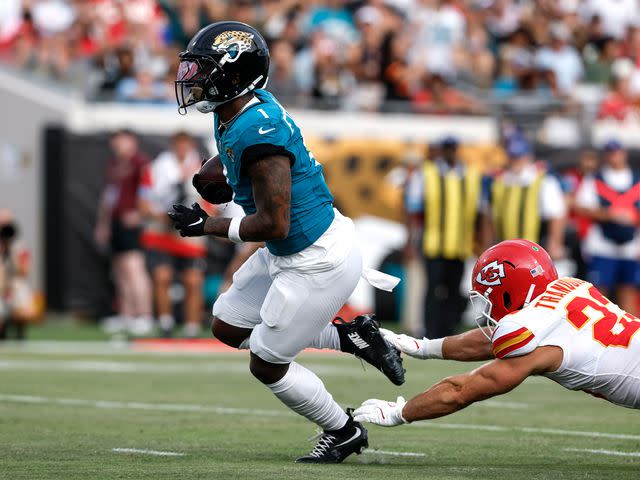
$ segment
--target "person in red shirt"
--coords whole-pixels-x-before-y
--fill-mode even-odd
[[[614,119],[620,121],[624,121],[632,110],[634,106],[634,102],[630,90],[629,76],[617,76],[612,81],[612,88],[600,105],[598,114],[598,118],[603,119]]]
[[[171,148],[160,153],[144,170],[139,187],[139,204],[145,218],[145,230],[142,237],[142,242],[146,250],[147,260],[153,281],[155,309],[161,331],[165,337],[172,334],[175,322],[170,291],[175,274],[178,273],[184,290],[184,335],[188,337],[197,337],[200,331],[203,307],[202,288],[206,266],[205,258],[207,253],[206,239],[202,237],[181,237],[169,222],[168,212],[175,203],[192,204],[200,199],[191,181],[193,176],[201,167],[201,157],[197,149],[195,139],[186,132],[178,132],[172,137]],[[210,205],[204,205],[208,210]]]
[[[140,241],[142,219],[138,209],[137,193],[143,169],[149,161],[148,157],[140,151],[137,138],[133,132],[126,130],[119,130],[112,135],[110,144],[113,156],[108,162],[106,174],[106,185],[101,197],[95,231],[95,237],[99,246],[104,249],[109,249],[112,256],[112,266],[118,297],[119,326],[127,328],[133,335],[145,335],[151,332],[153,324],[151,314],[151,286]]]
[[[575,209],[575,196],[582,183],[584,178],[593,176],[597,172],[600,163],[596,152],[590,149],[586,149],[581,153],[576,167],[569,170],[563,175],[565,184],[568,192],[568,202],[570,210],[570,214],[569,221],[574,225],[580,240],[585,238],[592,223],[590,219],[578,213]]]
[[[421,113],[442,114],[466,114],[481,113],[484,109],[482,105],[448,84],[444,77],[438,73],[430,76],[425,75],[422,87],[413,95],[412,102],[414,111]]]
[[[569,209],[568,223],[566,233],[566,244],[569,249],[571,257],[576,265],[576,276],[583,279],[587,274],[587,268],[581,245],[587,235],[592,223],[590,218],[577,211],[576,204],[576,194],[585,178],[593,177],[597,171],[599,166],[599,160],[597,152],[591,149],[587,149],[581,152],[577,165],[564,173],[562,177],[565,189],[567,202]]]

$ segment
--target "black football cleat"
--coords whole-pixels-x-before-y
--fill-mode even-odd
[[[405,371],[399,351],[395,347],[385,340],[379,330],[380,325],[373,314],[367,314],[356,317],[352,322],[346,322],[338,316],[333,322],[338,331],[342,351],[353,354],[380,370],[394,385],[402,385],[405,381]]]
[[[295,463],[316,464],[336,464],[341,463],[350,455],[354,453],[359,455],[362,451],[368,447],[368,432],[360,423],[353,420],[348,409],[349,419],[346,426],[341,429],[336,431],[326,431],[322,432],[316,445],[310,453],[297,459]]]

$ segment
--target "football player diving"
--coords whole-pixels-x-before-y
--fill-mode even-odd
[[[354,354],[375,366],[397,385],[405,381],[399,353],[383,337],[373,316],[360,316],[350,323],[331,321],[354,290],[363,271],[361,254],[356,242],[353,222],[336,210],[320,165],[306,148],[299,128],[283,106],[265,89],[270,56],[265,41],[257,30],[243,23],[226,21],[209,25],[198,32],[181,54],[175,93],[181,114],[192,104],[202,113],[213,113],[215,138],[227,185],[222,183],[221,191],[199,190],[204,199],[217,204],[233,200],[243,208],[246,216],[233,218],[209,217],[196,203],[191,206],[175,205],[169,215],[182,236],[216,235],[237,242],[266,242],[235,273],[232,286],[214,303],[212,330],[214,336],[229,346],[250,350],[250,372],[287,407],[320,426],[323,432],[312,452],[295,460],[302,463],[340,463],[348,456],[367,447],[367,431],[336,403],[320,379],[311,371],[293,360],[306,347],[333,349]]]
[[[463,334],[439,339],[418,339],[384,330],[385,337],[404,353],[420,359],[438,358],[462,361],[493,360],[470,372],[442,380],[407,402],[400,396],[394,403],[370,398],[354,412],[355,421],[365,421],[384,426],[392,426],[449,415],[475,402],[509,392],[531,375],[544,376],[571,390],[580,390],[627,408],[640,409],[640,320],[620,308],[605,297],[591,284],[575,278],[559,278],[552,260],[541,246],[525,240],[507,240],[489,249],[480,256],[473,270],[471,300],[480,303],[479,328]]]

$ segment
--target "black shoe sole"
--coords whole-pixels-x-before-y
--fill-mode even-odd
[[[402,365],[402,358],[397,350],[388,342],[387,342],[379,331],[379,323],[373,319],[368,319],[375,326],[375,333],[367,340],[373,350],[379,353],[383,361],[380,367],[385,376],[394,384],[398,386],[404,384],[406,371]]]

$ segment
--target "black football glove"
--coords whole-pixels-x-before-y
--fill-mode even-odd
[[[206,212],[202,209],[198,203],[194,203],[190,208],[183,205],[173,205],[173,212],[168,212],[168,215],[174,223],[175,229],[179,231],[182,237],[192,237],[205,235],[204,228],[206,221],[209,217]]]

